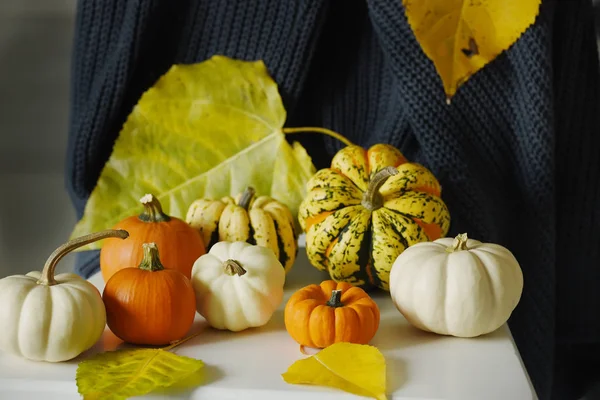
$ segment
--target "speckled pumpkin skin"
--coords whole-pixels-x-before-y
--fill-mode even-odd
[[[390,145],[376,144],[367,150],[359,146],[348,146],[339,151],[332,160],[331,167],[318,171],[307,183],[308,194],[299,207],[299,222],[306,235],[306,249],[309,261],[318,269],[328,271],[333,280],[365,288],[376,287],[389,291],[389,273],[395,259],[408,247],[416,243],[435,240],[446,235],[450,225],[450,215],[447,207],[441,198],[441,186],[433,174],[422,165],[408,162],[399,150]],[[363,195],[367,190],[370,181],[377,172],[389,166],[395,167],[399,173],[388,178],[378,191],[383,201],[381,208],[371,210],[363,205]]]

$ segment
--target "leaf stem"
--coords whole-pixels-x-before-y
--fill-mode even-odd
[[[347,146],[353,146],[354,144],[349,140],[342,135],[334,131],[330,130],[326,128],[316,127],[296,127],[294,128],[283,128],[283,133],[285,134],[304,133],[308,133],[312,132],[321,133],[334,138],[345,144]]]
[[[203,333],[203,331],[199,331],[189,336],[179,340],[172,342],[169,346],[165,347],[162,348],[162,350],[168,351],[198,336]]]
[[[300,344],[300,352],[305,355],[309,356],[313,356],[319,353],[323,349],[320,349],[310,348],[313,349],[316,351],[314,354],[312,354],[306,351],[306,346],[305,346],[302,344]]]
[[[76,238],[58,247],[48,258],[43,268],[40,279],[36,283],[51,286],[57,284],[57,282],[54,277],[56,266],[61,259],[70,252],[77,248],[102,239],[113,237],[124,239],[128,237],[129,233],[124,230],[117,230],[109,229]]]

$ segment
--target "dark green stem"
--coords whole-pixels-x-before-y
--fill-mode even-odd
[[[172,218],[163,212],[162,205],[156,197],[151,194],[147,194],[139,200],[144,205],[144,211],[138,216],[141,221],[148,222],[168,222]]]
[[[342,291],[340,290],[333,290],[330,298],[327,302],[326,305],[330,307],[341,307],[344,305],[341,301]]]
[[[165,269],[160,260],[158,248],[155,243],[142,243],[143,251],[143,258],[138,267],[139,268],[145,270],[154,272],[159,271]]]

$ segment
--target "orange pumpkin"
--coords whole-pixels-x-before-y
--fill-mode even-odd
[[[284,317],[286,329],[293,339],[301,345],[314,348],[323,348],[338,342],[348,342],[360,344],[367,344],[374,336],[379,327],[380,313],[377,305],[364,290],[345,282],[336,283],[332,280],[325,280],[320,285],[312,284],[299,290],[291,296],[286,305],[284,312]]]
[[[107,315],[107,325],[116,336],[128,343],[144,345],[164,345],[183,338],[192,326],[196,311],[195,304],[195,294],[190,281],[181,273],[174,269],[165,269],[160,261],[157,245],[153,243],[143,244],[143,258],[138,268],[125,268],[118,271],[107,281],[103,294],[103,298]]]
[[[100,266],[105,283],[109,280],[114,273],[122,269],[137,265],[141,262],[143,254],[142,249],[142,243],[155,242],[160,249],[169,249],[162,257],[163,266],[168,269],[176,269],[185,275],[188,279],[191,278],[191,270],[195,261],[207,252],[201,234],[184,221],[178,218],[170,216],[163,212],[161,204],[152,194],[147,194],[140,200],[144,207],[144,211],[140,215],[128,217],[115,225],[114,229],[122,229],[127,231],[131,234],[127,239],[123,240],[111,238],[105,240],[100,253]]]

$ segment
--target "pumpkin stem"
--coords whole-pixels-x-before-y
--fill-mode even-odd
[[[144,205],[144,210],[138,217],[141,221],[146,222],[168,222],[172,218],[163,212],[162,205],[156,197],[151,194],[147,194],[140,199],[140,202]]]
[[[238,205],[246,210],[248,210],[251,201],[255,194],[255,189],[251,187],[247,187],[243,193],[242,194],[238,203]]]
[[[457,251],[468,250],[467,243],[468,238],[466,233],[462,233],[464,234],[459,234],[456,236],[452,245],[446,249],[449,252],[453,252]]]
[[[306,133],[312,132],[324,134],[338,140],[347,146],[353,146],[354,144],[349,140],[342,135],[336,132],[329,129],[318,127],[300,127],[296,128],[283,128],[283,134]]]
[[[332,290],[331,296],[329,300],[327,301],[326,305],[330,307],[342,307],[343,303],[341,302],[342,290]]]
[[[231,259],[227,259],[223,264],[225,273],[230,276],[237,275],[241,276],[247,273],[247,271],[240,265],[238,261]]]
[[[45,264],[42,271],[41,276],[37,283],[49,286],[54,285],[58,283],[54,277],[56,266],[61,259],[70,252],[77,248],[102,239],[113,237],[123,239],[127,238],[130,234],[126,231],[121,229],[117,230],[109,229],[76,238],[67,242],[59,247],[50,255]]]
[[[143,257],[138,267],[140,269],[154,272],[157,271],[163,270],[165,269],[160,260],[158,248],[156,243],[146,243],[142,244],[143,250]]]
[[[367,189],[363,196],[361,204],[370,211],[374,211],[380,208],[383,204],[383,197],[378,191],[388,178],[398,173],[397,169],[391,166],[388,166],[379,171],[375,174],[371,180]]]

